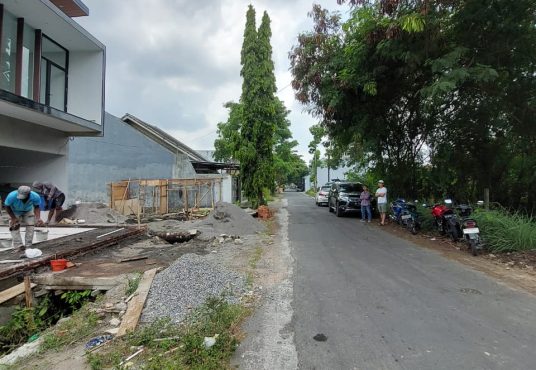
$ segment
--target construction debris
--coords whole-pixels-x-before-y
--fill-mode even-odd
[[[164,233],[186,233],[193,228],[200,232],[197,238],[203,241],[210,241],[218,237],[222,234],[237,235],[252,235],[263,230],[263,226],[259,221],[252,217],[239,207],[229,203],[217,202],[214,209],[205,219],[184,222],[172,220],[153,222],[148,225],[150,235],[158,235]]]
[[[98,224],[124,224],[128,218],[112,209],[111,209],[104,204],[89,202],[87,203],[81,203],[75,204],[62,212],[62,217],[66,218],[75,223]]]
[[[124,317],[117,334],[118,337],[125,335],[126,333],[135,329],[137,325],[154,278],[158,269],[152,269],[145,272],[142,277],[138,287],[136,291],[137,295],[130,301]]]

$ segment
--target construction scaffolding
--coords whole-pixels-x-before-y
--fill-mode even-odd
[[[222,200],[222,178],[199,178],[195,179],[132,179],[120,181],[109,184],[110,207],[123,214],[128,215],[132,214],[140,216],[151,215],[159,215],[171,213],[181,213],[190,214],[192,210],[203,208],[214,208],[214,203]]]

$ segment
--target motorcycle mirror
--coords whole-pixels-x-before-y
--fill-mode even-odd
[[[446,199],[443,201],[447,204],[452,204],[452,200],[450,199]]]

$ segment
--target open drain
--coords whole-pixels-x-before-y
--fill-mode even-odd
[[[320,334],[317,334],[312,338],[316,341],[323,342],[327,341],[328,337],[322,333],[318,333]]]

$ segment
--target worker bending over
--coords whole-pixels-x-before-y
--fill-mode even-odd
[[[65,196],[63,192],[51,183],[47,182],[43,183],[36,181],[33,184],[33,189],[40,195],[44,197],[45,201],[45,206],[44,210],[48,210],[49,212],[48,217],[46,223],[49,224],[53,217],[56,212],[56,221],[58,221],[62,207],[65,201]]]
[[[34,231],[34,226],[37,219],[37,224],[39,227],[43,223],[40,218],[40,210],[39,206],[40,202],[40,198],[38,194],[32,191],[29,186],[20,186],[17,190],[10,192],[6,198],[4,203],[6,210],[10,217],[9,227],[12,237],[12,244],[13,248],[23,250],[32,246]],[[20,232],[21,221],[26,225],[25,243],[23,244]]]

